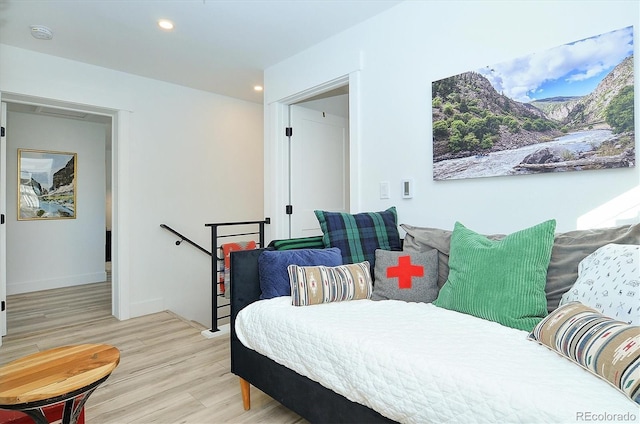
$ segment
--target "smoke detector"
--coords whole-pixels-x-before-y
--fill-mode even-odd
[[[31,34],[34,38],[42,40],[50,40],[53,38],[53,34],[51,30],[48,28],[44,26],[38,25],[33,25],[29,28],[31,29]]]

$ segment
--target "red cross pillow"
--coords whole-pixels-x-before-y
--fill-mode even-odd
[[[416,252],[390,251],[378,249],[375,253],[375,273],[374,288],[371,298],[373,300],[400,300],[410,302],[422,302],[429,303],[436,299],[438,294],[437,280],[438,276],[438,251],[434,249],[426,252]]]

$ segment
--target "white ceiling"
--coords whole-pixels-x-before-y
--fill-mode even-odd
[[[0,43],[57,56],[250,101],[262,104],[262,94],[253,90],[254,85],[262,85],[263,70],[399,3],[395,0],[127,0],[0,0]],[[54,39],[46,41],[32,38],[30,25],[44,25],[53,31]],[[168,18],[176,24],[172,32],[162,31],[156,26],[159,18]]]

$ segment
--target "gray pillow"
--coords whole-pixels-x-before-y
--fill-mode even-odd
[[[551,312],[558,307],[562,295],[570,289],[576,281],[578,276],[578,266],[581,261],[604,245],[612,243],[619,244],[640,244],[640,224],[634,224],[608,228],[584,230],[579,230],[556,234],[549,267],[547,274],[547,280],[546,287],[548,311]]]
[[[449,272],[448,261],[449,263],[450,243],[452,231],[443,229],[413,226],[406,224],[400,224],[401,228],[403,228],[407,234],[404,238],[403,246],[403,250],[411,252],[424,252],[435,248],[438,252],[438,287],[441,288],[447,280]],[[499,240],[506,236],[502,234],[486,236],[492,240]]]
[[[375,252],[375,275],[374,288],[371,298],[373,300],[400,300],[410,302],[422,302],[429,303],[436,299],[438,294],[437,278],[438,274],[438,251],[434,249],[426,252],[389,251],[378,249]]]
[[[609,228],[578,230],[555,234],[550,263],[547,273],[547,278],[545,290],[547,299],[547,308],[550,313],[557,308],[563,294],[569,290],[577,279],[578,264],[586,257],[597,250],[598,248],[610,243],[623,244],[640,244],[640,223]],[[422,252],[432,249],[438,249],[438,286],[442,288],[448,277],[449,269],[448,264],[452,231],[423,227],[417,227],[405,224],[400,225],[406,232],[403,248],[408,251]],[[504,235],[490,235],[489,239],[502,239]]]

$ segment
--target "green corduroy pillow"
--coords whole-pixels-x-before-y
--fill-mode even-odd
[[[555,220],[550,220],[534,226],[511,234],[500,240],[492,240],[467,228],[457,221],[451,237],[448,278],[434,303],[437,306],[497,322],[506,326],[527,331],[531,331],[547,314],[547,307],[545,289],[546,275],[550,260],[552,247],[554,242]]]

